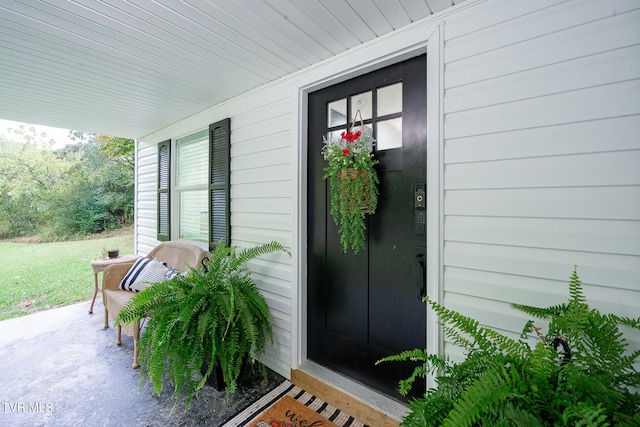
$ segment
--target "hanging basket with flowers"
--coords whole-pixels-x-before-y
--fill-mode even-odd
[[[342,132],[340,139],[328,139],[323,136],[324,144],[322,151],[324,158],[328,163],[324,170],[324,179],[329,179],[330,201],[331,205],[330,212],[337,226],[345,254],[350,246],[356,255],[365,245],[365,214],[374,214],[378,200],[378,176],[373,166],[380,162],[374,158],[373,149],[375,141],[371,135],[366,132],[361,120],[360,130],[354,131],[353,124],[348,132]],[[356,116],[361,113],[357,111]]]

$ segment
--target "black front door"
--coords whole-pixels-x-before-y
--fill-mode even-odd
[[[426,56],[421,56],[309,94],[308,257],[308,358],[397,399],[397,381],[409,376],[413,369],[412,365],[397,363],[374,364],[379,358],[405,350],[426,347],[426,307],[420,297],[425,288],[425,227],[424,192],[426,177]],[[378,207],[374,215],[368,215],[366,248],[357,254],[343,252],[336,226],[330,214],[328,184],[323,178],[324,160],[321,153],[323,135],[336,135],[348,128],[357,110],[362,114],[364,126],[371,130],[377,142],[375,156],[381,163],[376,166],[380,182]],[[411,394],[418,395],[424,393],[424,383],[420,383]]]

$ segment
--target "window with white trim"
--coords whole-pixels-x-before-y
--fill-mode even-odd
[[[177,139],[172,147],[171,141],[164,141],[158,145],[158,240],[164,241],[174,239],[208,243],[211,250],[223,239],[226,244],[230,244],[229,176],[230,120],[226,119],[208,126],[209,128],[185,137]]]
[[[176,140],[176,153],[175,184],[174,188],[178,219],[177,225],[178,239],[201,242],[209,242],[209,204],[207,196],[208,162],[209,139],[207,130],[202,131]]]

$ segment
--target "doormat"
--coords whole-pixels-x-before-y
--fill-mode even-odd
[[[360,421],[319,399],[286,380],[282,384],[227,422],[221,427],[369,427]]]

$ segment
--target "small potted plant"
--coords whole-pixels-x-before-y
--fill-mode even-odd
[[[186,408],[211,376],[219,371],[222,376],[216,383],[225,383],[227,392],[235,390],[240,372],[246,361],[252,362],[266,351],[267,337],[273,344],[273,335],[269,307],[244,265],[249,261],[261,255],[282,251],[290,254],[280,243],[272,242],[254,247],[241,249],[224,247],[222,241],[211,253],[204,266],[162,282],[156,283],[137,294],[125,305],[115,322],[127,324],[148,315],[148,321],[139,341],[140,365],[147,374],[155,392],[160,395],[165,374],[175,387],[173,395],[176,402],[184,390],[186,397]],[[267,371],[262,367],[264,377]]]
[[[117,258],[119,255],[119,249],[117,248],[112,248],[108,249],[107,247],[103,247],[101,256],[104,258],[108,258],[112,259],[113,258]]]
[[[117,258],[119,255],[119,251],[116,247],[116,249],[111,249],[107,251],[108,258]]]
[[[378,176],[373,166],[380,162],[374,158],[373,152],[374,140],[370,133],[360,130],[354,131],[353,127],[347,132],[342,132],[340,139],[328,139],[324,137],[324,145],[322,151],[324,158],[328,163],[324,170],[324,179],[329,179],[330,201],[331,205],[330,212],[337,226],[344,252],[350,247],[356,255],[365,245],[365,215],[374,213],[378,203]]]

